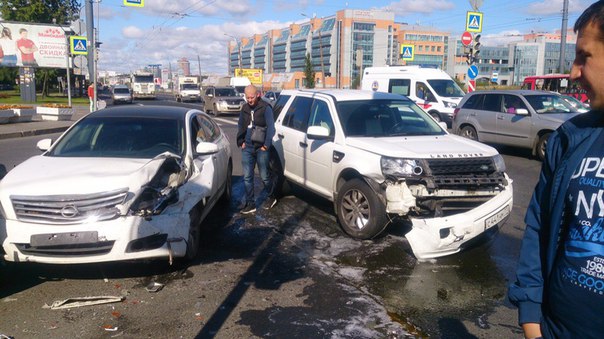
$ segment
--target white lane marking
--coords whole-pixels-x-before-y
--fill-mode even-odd
[[[219,121],[223,123],[233,125],[237,125],[238,123],[238,121],[227,120],[227,119],[222,118],[218,118],[214,117],[213,119],[216,121]]]

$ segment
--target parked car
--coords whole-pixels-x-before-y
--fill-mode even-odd
[[[120,103],[132,103],[133,101],[132,94],[129,88],[125,85],[117,85],[113,87],[112,94],[113,105]]]
[[[562,98],[565,100],[571,105],[576,108],[579,112],[583,113],[587,112],[591,109],[590,108],[589,104],[582,102],[578,99],[572,96],[568,95],[562,95]]]
[[[231,87],[220,87],[208,86],[204,92],[204,102],[203,107],[205,112],[214,114],[215,117],[222,113],[238,113],[240,112],[245,101],[245,99],[237,94],[235,88]]]
[[[275,105],[275,135],[271,151],[271,167],[279,178],[277,187],[283,191],[291,182],[328,199],[334,203],[335,214],[343,231],[356,239],[370,239],[376,237],[395,219],[410,229],[405,235],[416,258],[433,258],[458,252],[471,240],[495,230],[505,222],[512,208],[512,182],[506,174],[504,160],[493,147],[447,133],[445,122],[439,123],[407,97],[392,93],[350,90],[287,90],[282,92]]]
[[[93,112],[77,122],[53,143],[48,139],[41,140],[36,146],[45,153],[30,158],[10,171],[0,183],[0,200],[6,225],[6,237],[2,243],[7,261],[52,263],[56,264],[89,263],[163,257],[192,259],[198,252],[204,219],[218,201],[229,202],[231,197],[232,158],[229,141],[219,126],[203,112],[182,107],[156,106],[111,107]]]
[[[280,94],[280,91],[268,91],[264,93],[264,95],[260,98],[265,101],[272,107],[273,107]]]
[[[468,93],[462,100],[455,112],[453,124],[453,132],[470,139],[483,142],[513,146],[531,149],[534,155],[540,159],[544,159],[547,140],[552,132],[565,121],[580,113],[577,109],[566,102],[559,94],[545,91],[517,90],[487,90]]]

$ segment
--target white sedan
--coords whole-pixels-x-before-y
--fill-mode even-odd
[[[7,260],[63,264],[100,262],[163,257],[193,259],[198,251],[204,218],[219,200],[228,203],[231,198],[232,157],[229,141],[219,126],[204,112],[181,107],[131,106],[111,108],[94,112],[81,119],[68,130],[52,145],[50,139],[41,140],[37,145],[44,153],[27,160],[10,171],[0,183],[0,199],[5,225],[0,225],[0,238]]]

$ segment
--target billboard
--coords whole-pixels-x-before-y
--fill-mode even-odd
[[[0,21],[0,67],[18,67],[22,66],[31,67],[62,68],[66,68],[66,55],[68,47],[64,30],[59,25],[48,25]]]
[[[235,76],[238,77],[247,77],[253,85],[262,85],[263,83],[263,70],[261,69],[242,69],[236,68],[235,71]]]

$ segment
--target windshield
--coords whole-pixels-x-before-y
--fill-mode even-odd
[[[431,80],[427,80],[429,84],[439,96],[444,97],[463,97],[465,94],[457,84],[453,80],[449,79],[435,79]]]
[[[129,94],[129,89],[127,88],[114,88],[114,93],[119,94]]]
[[[182,89],[187,90],[197,90],[198,88],[199,87],[195,84],[182,84],[181,87]]]
[[[561,96],[557,95],[547,94],[541,95],[526,95],[525,98],[536,112],[540,114],[559,113],[578,113],[577,109],[572,106],[565,101]]]
[[[135,75],[134,78],[134,82],[143,83],[152,83],[154,82],[153,75]]]
[[[215,93],[216,96],[218,97],[237,96],[235,89],[231,88],[216,88]]]
[[[368,99],[370,100],[349,101],[345,101],[337,103],[338,115],[344,129],[344,132],[347,137],[381,137],[404,136],[437,135],[443,135],[447,133],[426,113],[414,103],[410,101],[393,99],[387,100],[382,100]]]
[[[47,155],[61,157],[107,157],[130,158],[152,158],[167,151],[180,155],[184,155],[184,129],[182,121],[173,119],[130,117],[95,117],[91,118],[84,118],[65,134],[50,151]]]

